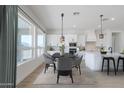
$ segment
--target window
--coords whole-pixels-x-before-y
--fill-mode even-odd
[[[37,29],[37,55],[38,57],[42,55],[44,51],[45,43],[45,39],[44,41],[45,37],[44,39],[44,33],[39,29]]]
[[[32,24],[25,18],[21,15],[19,13],[18,20],[18,29],[17,44],[17,62],[21,62],[29,60],[33,58],[34,57],[33,46],[33,39],[34,35],[33,37],[34,31],[34,25]]]
[[[18,16],[18,29],[17,44],[17,63],[27,62],[28,61],[41,56],[43,54],[45,47],[45,35],[41,29],[39,28],[34,24],[32,24],[34,23],[27,18],[29,17],[25,17],[23,14],[19,13]]]

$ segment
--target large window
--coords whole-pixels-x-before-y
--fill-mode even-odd
[[[32,24],[25,18],[21,15],[19,13],[18,20],[18,30],[17,45],[17,62],[19,62],[26,61],[33,58],[34,57],[33,50],[33,38],[34,28],[33,24]]]
[[[45,42],[44,39],[44,33],[35,25],[26,17],[19,13],[18,18],[18,33],[17,40],[18,38],[17,43],[17,62],[20,63],[28,61],[33,59],[34,58],[41,56],[44,51]]]
[[[39,29],[37,29],[37,55],[38,57],[42,55],[44,51],[45,44],[45,40],[44,33]]]

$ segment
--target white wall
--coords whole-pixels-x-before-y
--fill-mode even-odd
[[[124,50],[124,31],[121,31],[120,38],[120,51]]]
[[[30,61],[26,62],[22,64],[17,65],[17,78],[16,83],[18,84],[22,81],[32,72],[34,71],[32,70],[35,70],[38,66],[42,64],[42,57],[39,58],[35,59],[34,59]]]

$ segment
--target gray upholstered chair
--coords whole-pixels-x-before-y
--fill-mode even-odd
[[[54,62],[54,58],[49,54],[48,53],[44,53],[43,56],[43,61],[44,59],[43,63],[45,64],[45,68],[44,73],[46,73],[46,71],[48,68],[49,67],[52,65],[54,68],[54,72],[55,74],[56,67]]]
[[[72,58],[71,58],[67,56],[61,56],[59,59],[59,61],[57,65],[57,84],[59,81],[59,76],[70,76],[70,77],[72,81],[73,84],[72,70]]]
[[[73,67],[76,67],[79,71],[79,72],[81,76],[81,71],[80,66],[82,59],[83,56],[80,56],[76,55],[73,59]]]

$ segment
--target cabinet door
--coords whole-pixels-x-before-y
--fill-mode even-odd
[[[47,35],[47,45],[50,46],[57,46],[59,43],[60,39],[60,35]]]
[[[81,46],[85,46],[85,35],[78,35],[77,40],[78,45]]]
[[[65,35],[65,46],[69,46],[69,43],[72,42],[77,42],[77,35]]]

